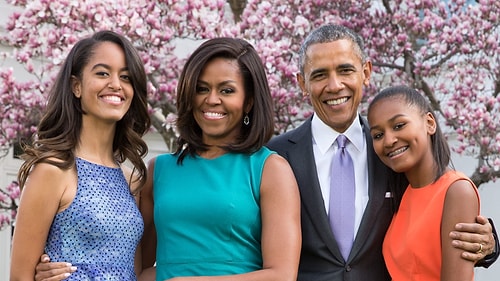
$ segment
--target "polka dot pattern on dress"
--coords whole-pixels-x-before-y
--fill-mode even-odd
[[[56,215],[50,230],[46,247],[46,253],[50,256],[52,261],[62,261],[71,263],[79,269],[66,280],[136,280],[134,269],[134,260],[136,249],[143,232],[144,226],[141,215],[121,169],[98,165],[76,157],[78,177],[77,193],[72,203],[67,209]]]

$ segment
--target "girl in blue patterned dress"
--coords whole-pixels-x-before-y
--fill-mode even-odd
[[[136,274],[140,268],[135,266],[137,247],[143,232],[143,220],[137,206],[135,196],[146,179],[146,168],[142,158],[147,152],[147,146],[141,137],[148,130],[150,123],[147,107],[147,95],[146,76],[142,62],[137,52],[130,42],[121,35],[108,31],[102,31],[76,43],[70,52],[60,71],[50,92],[46,111],[40,122],[32,145],[25,145],[24,162],[19,171],[19,180],[22,192],[13,240],[10,276],[11,280],[34,280],[36,266],[45,251],[53,261],[71,263],[75,270],[67,280],[136,280]],[[133,165],[134,169],[128,169],[121,164],[127,160]]]
[[[191,280],[217,281],[268,280],[296,280],[301,243],[300,218],[300,203],[297,184],[291,168],[286,160],[263,146],[274,133],[274,115],[271,96],[262,62],[254,48],[245,40],[230,38],[215,38],[205,42],[193,53],[186,63],[180,77],[177,90],[177,127],[179,131],[178,148],[175,153],[161,155],[150,161],[147,182],[141,194],[141,209],[146,225],[142,244],[143,256],[143,267],[152,266],[156,260],[156,280],[186,281]],[[146,269],[142,277],[155,270]]]

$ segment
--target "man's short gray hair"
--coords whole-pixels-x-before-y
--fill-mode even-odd
[[[367,56],[364,50],[364,44],[363,40],[360,35],[345,26],[332,24],[327,24],[329,25],[324,25],[314,30],[306,37],[301,46],[298,53],[299,57],[299,69],[301,74],[304,75],[304,67],[306,56],[307,49],[312,45],[320,43],[327,43],[343,39],[347,39],[353,43],[355,50],[358,54],[362,62],[365,63],[367,59]]]

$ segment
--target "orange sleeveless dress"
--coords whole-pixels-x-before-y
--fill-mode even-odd
[[[393,281],[439,281],[441,273],[441,220],[446,193],[450,185],[455,181],[465,179],[474,185],[468,177],[458,171],[448,171],[435,182],[424,187],[416,188],[408,186],[404,194],[398,211],[394,216],[383,243],[383,255],[389,272]],[[479,202],[479,194],[475,187],[476,194]]]

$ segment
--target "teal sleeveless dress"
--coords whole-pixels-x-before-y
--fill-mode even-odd
[[[49,232],[45,250],[53,262],[68,262],[77,267],[77,271],[71,274],[66,280],[108,280],[133,281],[137,279],[134,270],[134,259],[137,245],[142,236],[144,227],[143,221],[135,200],[130,190],[121,168],[108,167],[92,163],[76,157],[76,163],[78,182],[76,195],[69,207],[55,216]]]
[[[166,154],[156,157],[153,182],[154,202],[154,219],[157,235],[156,280],[162,280],[182,276],[213,276],[244,273],[262,269],[261,236],[260,187],[262,174],[265,161],[273,152],[264,147],[252,154],[228,153],[214,159],[187,156],[181,165],[177,165],[177,156]]]

